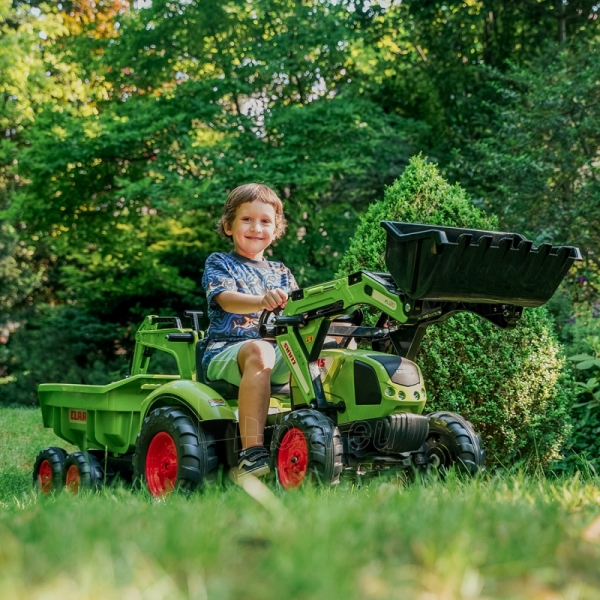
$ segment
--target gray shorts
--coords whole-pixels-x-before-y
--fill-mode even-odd
[[[208,366],[207,375],[208,379],[213,381],[224,380],[234,385],[239,386],[241,381],[241,374],[239,368],[237,357],[242,345],[252,340],[246,340],[228,347],[212,359]],[[270,379],[273,384],[284,384],[288,382],[290,374],[289,369],[277,345],[275,351],[276,358],[274,367]]]

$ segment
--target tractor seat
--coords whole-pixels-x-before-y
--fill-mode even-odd
[[[201,341],[196,344],[196,373],[197,381],[210,387],[225,399],[237,399],[239,394],[239,387],[232,384],[224,380],[211,381],[207,378],[205,370],[202,365],[202,360],[204,352],[201,346]],[[271,383],[271,394],[286,395],[291,395],[289,382],[284,384],[277,384]]]

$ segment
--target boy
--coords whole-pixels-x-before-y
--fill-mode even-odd
[[[237,187],[228,195],[218,227],[219,233],[231,239],[235,248],[229,253],[214,253],[207,258],[202,284],[207,294],[209,326],[205,340],[205,352],[203,362],[209,380],[225,380],[239,387],[238,409],[242,450],[238,466],[229,473],[235,482],[247,475],[263,476],[269,472],[269,452],[263,445],[263,434],[270,401],[270,382],[285,383],[289,377],[289,371],[277,347],[258,338],[258,318],[263,310],[285,307],[289,294],[298,287],[292,274],[282,263],[265,260],[263,254],[265,249],[284,233],[286,225],[281,201],[272,189],[264,185],[252,183]]]

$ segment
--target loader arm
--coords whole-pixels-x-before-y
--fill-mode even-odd
[[[325,412],[344,411],[343,402],[331,404],[326,401],[317,364],[327,334],[353,336],[374,340],[377,350],[390,351],[390,344],[397,355],[411,359],[415,358],[427,326],[443,321],[460,312],[472,312],[502,328],[514,328],[521,317],[524,307],[538,307],[548,301],[574,262],[582,259],[579,248],[544,244],[536,248],[525,236],[514,233],[468,229],[433,225],[383,221],[381,225],[387,232],[385,262],[390,274],[361,271],[340,279],[294,291],[282,315],[275,318],[272,325],[261,323],[260,337],[276,341],[296,381],[306,404]],[[377,327],[370,331],[347,327],[336,325],[330,330],[332,320],[357,305],[369,305],[383,313]]]
[[[459,312],[469,311],[477,314],[502,328],[514,327],[522,313],[522,308],[513,305],[476,303],[412,301],[399,291],[389,274],[360,271],[349,276],[293,292],[282,315],[275,317],[272,324],[263,323],[260,328],[260,334],[263,339],[276,341],[297,383],[305,402],[324,412],[343,412],[345,406],[326,402],[317,362],[327,335],[333,335],[374,340],[382,344],[392,345],[395,353],[412,360],[417,352],[426,328],[430,325],[447,319]],[[358,327],[350,325],[330,325],[335,317],[345,314],[358,305],[368,305],[380,311],[387,322],[377,327]],[[382,350],[387,351],[386,345]]]

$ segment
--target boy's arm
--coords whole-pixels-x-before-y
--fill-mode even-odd
[[[259,312],[266,309],[271,311],[279,306],[285,307],[288,297],[287,293],[282,287],[268,291],[264,296],[247,294],[231,291],[224,291],[214,296],[214,300],[219,304],[224,311],[236,314],[250,314]]]

